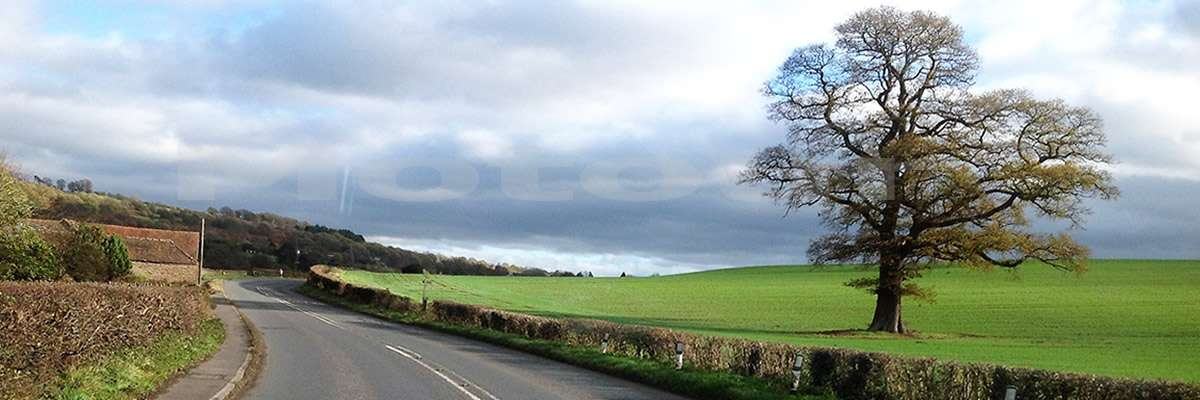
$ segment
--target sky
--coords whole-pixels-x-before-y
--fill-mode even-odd
[[[98,189],[197,209],[226,206],[269,212],[355,230],[385,244],[550,269],[589,270],[601,274],[665,274],[719,267],[803,262],[809,239],[825,231],[812,209],[789,213],[758,194],[762,189],[736,185],[736,174],[757,150],[784,141],[785,128],[767,120],[760,88],[795,47],[832,41],[833,27],[854,12],[879,3],[855,1],[675,2],[618,1],[322,2],[298,1],[8,1],[0,9],[0,149],[27,173],[72,179],[88,177]],[[1200,116],[1195,103],[1200,83],[1200,1],[945,1],[894,2],[901,9],[938,11],[961,25],[981,58],[977,90],[1016,87],[1091,108],[1104,118],[1121,199],[1089,204],[1094,212],[1073,235],[1104,258],[1200,258]]]

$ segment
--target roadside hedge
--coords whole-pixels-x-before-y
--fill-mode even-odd
[[[201,322],[211,316],[206,295],[197,287],[48,282],[0,282],[0,368],[0,398],[32,398],[41,396],[70,367],[98,359],[125,348],[147,344],[169,332],[194,333]]]
[[[665,364],[673,363],[675,342],[686,345],[685,366],[695,369],[732,372],[790,386],[793,379],[792,368],[797,356],[803,357],[801,384],[813,393],[830,391],[842,400],[1002,400],[1006,386],[1016,386],[1020,400],[1200,400],[1200,387],[1183,383],[1115,378],[984,364],[962,363],[925,358],[898,357],[882,353],[759,342],[733,338],[697,335],[658,328],[618,324],[604,321],[546,318],[451,302],[433,301],[425,312],[425,316],[440,322],[489,329],[536,339],[559,341],[573,345],[599,347],[606,337],[610,353],[659,361]],[[404,312],[419,312],[421,307],[409,298],[380,289],[361,287],[337,280],[327,266],[315,266],[310,270],[309,284],[355,302],[382,306]]]

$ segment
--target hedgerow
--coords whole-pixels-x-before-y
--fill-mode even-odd
[[[0,282],[0,357],[0,398],[30,398],[42,396],[53,387],[60,375],[71,367],[97,360],[122,349],[146,344],[170,332],[194,333],[200,322],[210,317],[206,298],[198,287],[48,282]]]
[[[546,318],[451,302],[433,301],[423,315],[439,322],[475,328],[482,328],[536,339],[557,341],[578,346],[600,347],[606,340],[609,352],[634,358],[655,360],[668,365],[673,362],[675,343],[683,343],[686,349],[686,367],[699,370],[730,372],[762,379],[784,386],[790,385],[794,377],[792,368],[798,356],[803,359],[799,378],[803,388],[812,393],[832,392],[841,400],[999,400],[1008,386],[1016,386],[1020,399],[1107,400],[1200,400],[1200,387],[1183,383],[1127,379],[984,364],[959,363],[926,358],[899,357],[887,354],[840,349],[807,347],[692,334],[657,328],[619,324],[602,321]],[[328,267],[316,266],[311,271],[308,284],[354,302],[377,305],[405,312],[421,312],[411,299],[380,289],[360,287],[335,279]]]

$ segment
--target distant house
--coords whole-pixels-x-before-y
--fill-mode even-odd
[[[197,280],[198,259],[200,236],[198,232],[165,230],[101,224],[91,224],[101,228],[105,233],[121,237],[126,246],[133,265],[133,274],[155,281],[193,283]],[[73,223],[66,220],[59,221],[33,219],[25,221],[37,229],[47,232],[66,229],[66,224]]]

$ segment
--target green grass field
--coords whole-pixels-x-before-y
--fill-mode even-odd
[[[937,290],[934,304],[905,303],[905,322],[918,333],[910,337],[844,331],[864,328],[870,318],[874,299],[864,292],[843,286],[844,281],[874,273],[862,267],[777,266],[741,268],[653,278],[558,278],[435,276],[429,297],[483,305],[539,315],[590,318],[679,329],[693,332],[808,345],[842,347],[910,355],[1119,376],[1200,382],[1200,261],[1095,260],[1086,274],[1065,273],[1030,264],[1017,271],[980,271],[948,267],[931,270],[918,282]],[[421,276],[344,270],[341,275],[350,282],[387,288],[394,292],[420,298]]]

